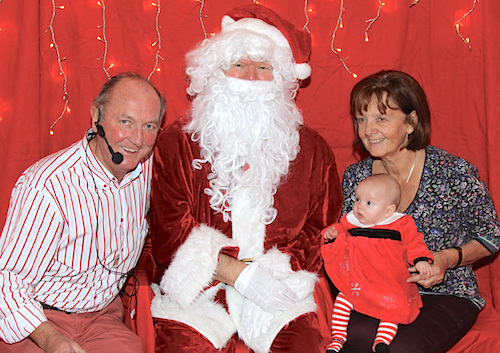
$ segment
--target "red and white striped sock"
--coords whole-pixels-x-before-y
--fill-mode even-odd
[[[327,348],[338,352],[343,346],[347,339],[347,328],[353,306],[346,297],[343,293],[339,292],[336,298],[334,305],[332,316],[332,342]]]
[[[373,352],[375,352],[375,348],[379,343],[383,343],[389,346],[395,337],[397,333],[398,329],[398,324],[396,323],[384,321],[380,321],[372,348]]]

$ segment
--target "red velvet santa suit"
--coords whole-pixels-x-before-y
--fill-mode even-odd
[[[433,259],[433,255],[424,242],[423,235],[419,233],[411,216],[396,213],[386,221],[370,227],[362,226],[351,211],[342,217],[339,223],[335,224],[339,236],[332,243],[325,244],[322,249],[326,272],[338,290],[343,293],[352,304],[355,310],[366,315],[385,321],[408,324],[414,321],[418,315],[422,306],[421,298],[416,284],[405,282],[410,275],[408,268],[413,265],[416,259],[423,258]],[[377,230],[390,230],[382,235]],[[354,235],[356,231],[363,233]],[[390,238],[396,238],[400,236],[400,240]]]
[[[246,202],[246,193],[251,193],[252,189],[242,188],[233,201],[232,222],[224,222],[221,214],[210,209],[209,198],[203,190],[209,188],[207,176],[211,165],[203,164],[201,170],[194,170],[192,164],[193,159],[200,158],[200,148],[182,129],[181,123],[176,122],[165,129],[159,136],[156,146],[150,221],[153,254],[157,265],[156,280],[164,294],[160,295],[159,288],[155,288],[156,296],[152,304],[153,316],[181,322],[193,328],[205,337],[217,348],[223,347],[235,332],[241,331],[241,304],[244,299],[234,288],[212,280],[217,267],[218,255],[221,250],[240,259],[250,257],[272,271],[274,277],[289,286],[300,298],[296,306],[274,317],[268,332],[252,340],[239,332],[247,344],[257,352],[268,351],[276,335],[287,323],[304,314],[315,311],[313,292],[322,263],[320,250],[322,242],[320,231],[328,224],[335,222],[338,217],[342,203],[342,193],[339,182],[334,157],[328,145],[317,133],[305,126],[300,127],[300,151],[274,196],[274,206],[278,212],[276,219],[266,227]],[[228,310],[214,298],[221,289],[225,292]]]

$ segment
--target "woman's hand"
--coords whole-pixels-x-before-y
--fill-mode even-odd
[[[408,278],[407,282],[417,283],[426,289],[442,282],[446,273],[446,270],[453,268],[458,265],[462,266],[473,264],[478,260],[490,255],[489,251],[476,240],[471,240],[466,244],[461,246],[463,250],[463,256],[459,264],[458,264],[459,258],[458,250],[454,248],[449,248],[433,253],[434,257],[434,262],[432,265],[432,275],[426,279],[422,276],[416,273],[412,274],[411,278]],[[408,268],[409,272],[415,272],[417,271],[415,267]]]
[[[431,267],[432,272],[430,276],[423,274],[416,273],[417,269],[415,267],[411,267],[407,270],[412,273],[411,277],[407,279],[407,282],[413,283],[417,283],[425,288],[429,288],[433,286],[442,282],[445,276],[447,270],[456,260],[456,249],[446,249],[441,251],[435,252],[433,253],[434,257],[434,261]]]

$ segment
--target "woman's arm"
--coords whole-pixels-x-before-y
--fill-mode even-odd
[[[426,280],[424,276],[414,273],[406,282],[413,282],[418,284],[425,288],[429,288],[442,282],[448,269],[451,269],[457,266],[459,259],[459,250],[454,248],[449,248],[434,252],[434,262],[432,265],[432,275]],[[472,264],[483,258],[491,255],[489,251],[476,240],[472,240],[462,246],[462,262],[458,265],[462,266]],[[409,268],[409,272],[414,272],[417,270],[413,267]]]

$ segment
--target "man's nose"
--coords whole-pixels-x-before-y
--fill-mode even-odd
[[[255,81],[253,80],[258,80],[258,71],[255,65],[250,65],[246,67],[245,74],[243,78],[246,80]]]
[[[130,139],[136,146],[140,146],[143,144],[144,136],[144,131],[140,128],[136,128],[131,132]]]

